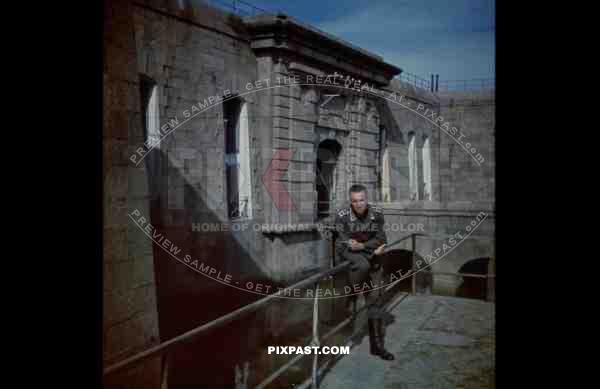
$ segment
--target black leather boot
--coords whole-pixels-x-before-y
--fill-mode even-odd
[[[379,347],[380,357],[385,360],[393,360],[395,359],[394,355],[387,351],[384,346],[385,342],[384,343],[385,335],[385,329],[383,321],[383,319],[377,319],[377,325],[379,329],[377,332],[378,336]]]
[[[376,327],[375,320],[373,319],[368,319],[369,338],[370,346],[370,353],[373,355],[379,355],[378,348],[378,344],[376,338]]]
[[[370,350],[372,355],[376,355],[380,356],[383,360],[393,360],[396,358],[384,348],[384,334],[383,319],[368,319],[369,330]]]

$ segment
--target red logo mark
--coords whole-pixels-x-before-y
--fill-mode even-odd
[[[289,194],[281,181],[281,178],[289,165],[292,158],[296,151],[295,149],[278,149],[262,179],[263,183],[274,202],[278,210],[297,210]]]

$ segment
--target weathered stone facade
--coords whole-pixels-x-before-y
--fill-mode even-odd
[[[382,58],[284,16],[261,15],[245,19],[208,7],[181,7],[179,1],[105,1],[104,167],[105,171],[104,339],[106,365],[228,312],[229,307],[194,314],[181,307],[202,295],[232,290],[186,267],[140,229],[140,216],[153,227],[151,235],[165,237],[185,255],[240,280],[265,280],[283,286],[330,265],[329,244],[318,230],[319,223],[329,220],[334,210],[347,204],[349,187],[356,182],[368,186],[371,200],[385,209],[387,223],[405,226],[421,225],[420,231],[403,229],[388,231],[390,242],[413,231],[433,235],[418,238],[417,253],[422,259],[442,246],[448,237],[465,230],[482,212],[487,216],[469,238],[431,266],[434,271],[456,272],[469,259],[494,256],[494,99],[487,96],[431,93],[394,80],[402,70],[385,62]],[[145,148],[155,118],[162,131],[172,130],[157,147]],[[433,288],[451,294],[459,284],[457,277],[434,277]],[[305,225],[305,231],[279,231],[270,227],[276,223],[294,226]],[[227,224],[227,231],[201,231],[199,224]],[[270,184],[276,181],[279,171],[285,194],[269,191]],[[291,160],[274,158],[279,149],[294,149]],[[154,375],[143,376],[157,386],[160,368],[157,360]],[[288,192],[295,210],[281,209]],[[244,130],[230,133],[232,119]],[[398,248],[411,249],[409,239]],[[248,301],[259,297],[246,293]],[[337,74],[332,83],[323,81]],[[275,176],[267,175],[270,165]]]
[[[137,209],[149,215],[148,187],[146,183],[147,170],[144,165],[136,166],[131,164],[128,156],[144,139],[140,117],[139,80],[133,22],[134,8],[126,1],[105,2],[104,57],[104,94],[103,98],[104,114],[103,138],[104,148],[103,158],[104,174],[104,219],[103,358],[106,365],[119,361],[160,342],[158,326],[158,312],[152,243],[137,227],[132,225],[128,216],[132,209]],[[145,363],[143,375],[130,371],[124,373],[129,376],[126,381],[141,387],[155,386],[160,379],[160,357]]]

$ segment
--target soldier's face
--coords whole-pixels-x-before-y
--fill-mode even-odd
[[[361,215],[366,211],[367,207],[367,197],[365,192],[360,192],[356,193],[351,193],[351,204],[356,214]]]

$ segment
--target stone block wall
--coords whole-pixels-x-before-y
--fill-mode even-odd
[[[104,210],[103,337],[103,362],[106,367],[160,342],[157,306],[157,297],[152,244],[137,227],[132,227],[128,215],[136,209],[149,215],[149,195],[145,165],[133,166],[128,157],[143,140],[140,112],[136,49],[132,19],[133,10],[128,1],[105,1],[104,22],[104,51],[105,55],[103,104],[104,110],[103,136],[104,196],[103,202]],[[161,358],[155,358],[144,362],[142,375],[137,368],[119,373],[119,383],[137,387],[159,388],[160,384]],[[113,377],[107,377],[106,387],[111,387]]]
[[[495,105],[492,92],[459,93],[455,92],[433,93],[394,81],[390,89],[403,96],[402,105],[387,101],[390,115],[382,117],[390,129],[388,137],[393,165],[391,172],[391,185],[396,191],[396,198],[378,203],[384,208],[387,222],[396,226],[397,231],[388,231],[388,238],[392,241],[415,231],[416,226],[425,233],[433,236],[461,234],[466,235],[466,229],[482,211],[487,216],[472,234],[470,238],[463,241],[430,267],[432,271],[457,272],[466,261],[482,257],[491,257],[495,255],[494,233],[495,229],[494,160]],[[432,196],[431,200],[423,199],[421,193],[417,201],[409,198],[408,135],[412,131],[416,132],[418,140],[422,141],[424,135],[430,136]],[[448,244],[448,237],[422,237],[418,241],[417,253],[422,256],[430,254]],[[434,291],[445,294],[452,294],[460,284],[460,279],[452,276],[434,275]],[[419,183],[422,184],[422,142],[417,142]],[[397,247],[411,250],[409,239]]]
[[[488,92],[446,92],[440,95],[440,117],[451,124],[450,131],[456,134],[441,133],[440,146],[443,151],[440,156],[440,180],[454,184],[443,186],[440,199],[445,202],[468,201],[488,201],[493,203],[495,199],[495,109],[494,94]],[[452,127],[456,128],[455,132]]]

